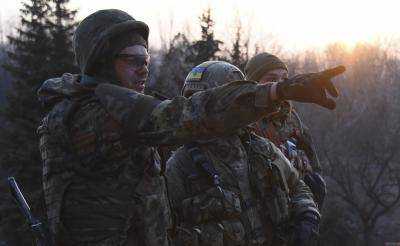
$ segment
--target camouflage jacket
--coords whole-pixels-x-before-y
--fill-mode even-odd
[[[56,239],[66,245],[167,245],[166,231],[170,224],[170,217],[164,177],[160,175],[159,157],[154,147],[172,144],[180,144],[197,139],[204,139],[229,133],[261,118],[270,112],[269,87],[243,81],[234,83],[195,95],[189,99],[178,97],[171,100],[161,101],[128,89],[106,83],[101,83],[86,87],[79,83],[80,77],[66,73],[60,78],[46,80],[38,92],[40,100],[51,109],[43,119],[38,129],[40,140],[40,150],[43,161],[43,183],[49,223],[51,231],[56,234]]]
[[[308,172],[313,171],[321,172],[321,168],[311,136],[308,129],[301,120],[298,114],[293,108],[290,102],[285,101],[279,106],[279,110],[264,118],[255,124],[253,126],[257,134],[270,140],[281,150],[297,169],[302,177]]]
[[[176,230],[174,241],[176,245],[211,245],[215,246],[226,245],[284,245],[288,238],[289,230],[289,221],[305,212],[314,212],[319,216],[318,210],[313,200],[310,190],[299,177],[297,171],[271,142],[254,134],[245,134],[219,138],[208,142],[196,143],[199,149],[215,168],[220,180],[219,185],[216,185],[208,170],[213,168],[205,168],[198,164],[199,157],[193,156],[191,148],[186,145],[175,152],[168,162],[167,167],[167,180],[170,197],[175,216]]]

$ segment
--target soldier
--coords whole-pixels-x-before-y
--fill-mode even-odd
[[[324,95],[326,89],[333,93],[330,79],[344,71],[343,67],[325,71],[311,77],[306,75],[291,81],[292,85],[300,85],[309,89],[306,93],[298,88],[281,86],[276,88],[269,85],[257,85],[251,82],[240,82],[200,93],[188,99],[181,97],[163,101],[141,93],[148,75],[149,56],[147,50],[149,29],[146,24],[119,10],[109,9],[95,12],[84,19],[74,33],[73,43],[75,56],[81,71],[79,75],[65,74],[61,77],[46,80],[38,91],[39,98],[49,110],[38,129],[40,151],[43,161],[43,184],[50,230],[55,236],[56,245],[168,245],[167,230],[170,224],[170,215],[164,177],[160,173],[161,167],[155,146],[186,143],[195,139],[206,139],[228,133],[256,121],[269,113],[275,101],[295,99],[325,105],[327,99]]]
[[[175,245],[287,245],[289,230],[288,221],[294,221],[294,245],[306,245],[318,228],[320,216],[309,189],[299,177],[296,170],[277,148],[273,143],[252,133],[248,128],[230,135],[205,141],[197,141],[186,144],[177,150],[168,161],[167,178],[170,197],[175,216],[176,230]],[[218,61],[209,61],[201,64],[194,68],[187,76],[182,93],[186,97],[190,97],[193,93],[223,85],[233,81],[240,81],[244,79],[242,72],[236,67],[226,62]]]
[[[308,129],[303,123],[292,105],[289,101],[282,101],[277,112],[269,115],[257,122],[254,126],[257,134],[270,140],[281,149],[281,150],[297,169],[301,177],[312,190],[315,200],[321,209],[323,202],[326,192],[326,185],[324,180],[320,174],[322,170],[316,152],[311,136]],[[282,82],[288,78],[288,70],[286,64],[279,59],[278,57],[268,53],[260,53],[249,60],[245,67],[246,79],[256,81],[261,84],[276,82]]]

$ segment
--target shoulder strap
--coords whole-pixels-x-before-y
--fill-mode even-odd
[[[292,111],[291,109],[292,116],[293,114],[296,119],[300,127],[301,134],[304,134],[305,128],[304,124],[300,118],[300,117],[297,112],[293,109]]]
[[[196,166],[207,173],[212,179],[213,182],[215,186],[219,189],[221,189],[220,184],[220,175],[213,164],[206,156],[198,146],[196,143],[192,142],[192,143],[187,144],[186,143],[185,148],[187,148],[188,152]]]

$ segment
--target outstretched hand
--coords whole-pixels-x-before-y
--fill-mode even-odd
[[[335,77],[345,72],[345,66],[337,66],[337,67],[319,72],[315,73],[301,74],[293,77],[283,82],[277,84],[277,92],[279,97],[284,100],[292,100],[302,102],[311,103],[315,103],[321,106],[332,110],[335,109],[336,105],[335,101],[327,96],[327,92],[331,96],[335,98],[339,96],[339,92],[331,80]]]

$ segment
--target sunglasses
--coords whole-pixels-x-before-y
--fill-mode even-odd
[[[117,60],[118,59],[123,59],[130,67],[139,68],[140,68],[149,64],[150,57],[148,56],[150,55],[141,55],[123,54],[120,54],[116,55]]]

